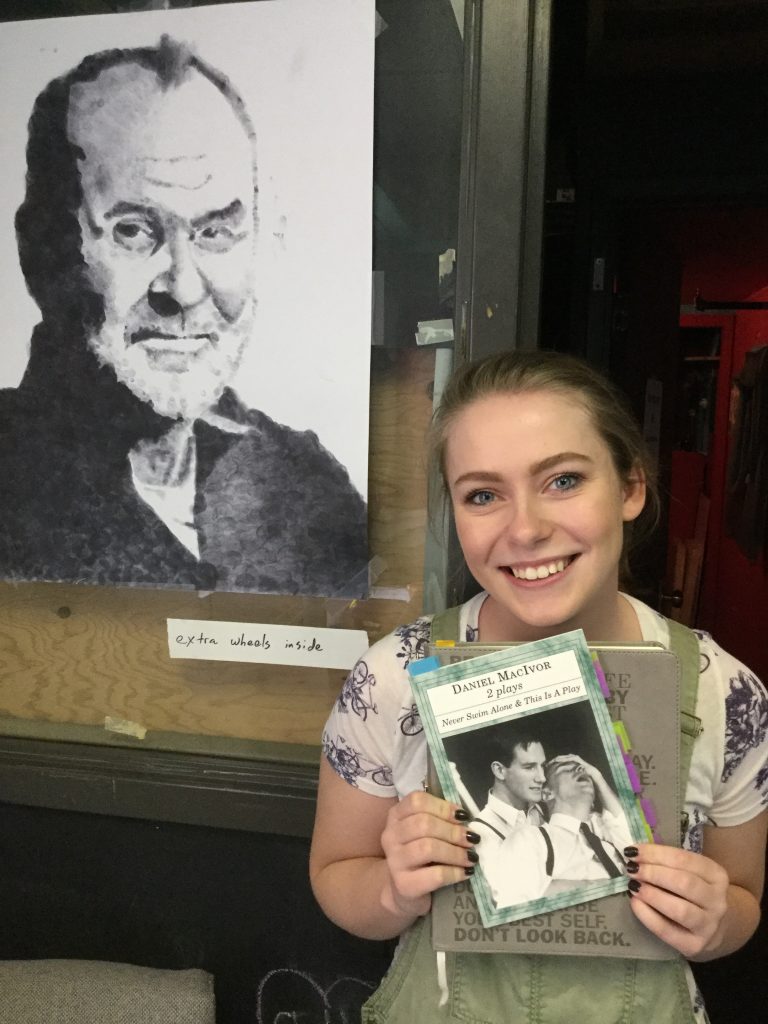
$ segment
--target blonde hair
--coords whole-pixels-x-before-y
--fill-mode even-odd
[[[444,496],[448,493],[445,462],[447,444],[452,424],[465,408],[483,398],[499,394],[506,395],[535,392],[551,392],[571,396],[582,405],[609,450],[613,464],[622,483],[628,484],[642,475],[646,485],[646,499],[644,509],[635,520],[624,524],[624,542],[620,570],[622,581],[629,580],[628,557],[632,549],[652,533],[659,519],[660,504],[656,482],[656,472],[640,428],[622,392],[603,374],[580,359],[560,353],[536,350],[503,352],[460,367],[449,380],[433,417],[429,435],[428,448],[432,479],[441,481]]]

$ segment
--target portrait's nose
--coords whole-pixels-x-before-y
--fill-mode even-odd
[[[149,287],[148,298],[149,303],[154,312],[163,317],[176,316],[193,307],[203,300],[207,294],[206,282],[196,263],[190,240],[182,235],[169,241],[167,254],[168,260],[166,267],[153,279]]]

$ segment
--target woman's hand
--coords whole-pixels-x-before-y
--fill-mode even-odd
[[[430,910],[432,892],[439,888],[462,880],[472,873],[478,856],[474,848],[480,837],[467,826],[468,815],[461,807],[418,790],[389,808],[381,841],[389,872],[389,883],[382,891],[382,903],[389,912],[418,916],[425,914]]]
[[[440,886],[463,880],[477,858],[473,850],[475,835],[467,825],[468,816],[461,808],[421,791],[412,793],[402,801],[364,793],[339,777],[324,759],[321,763],[315,827],[310,855],[310,875],[316,898],[328,916],[344,929],[367,939],[384,939],[400,935],[417,917],[426,913],[431,905],[431,893]]]
[[[672,847],[655,844],[645,844],[626,850],[632,908],[636,916],[649,930],[689,959],[705,958],[721,946],[725,919],[729,907],[730,879],[725,869],[714,860],[704,855]]]

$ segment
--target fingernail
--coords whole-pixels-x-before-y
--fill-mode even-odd
[[[639,864],[635,861],[631,860],[626,863],[626,869],[629,874],[633,874],[637,873],[639,869]]]
[[[462,808],[457,808],[454,813],[455,820],[459,822],[465,822],[470,820],[470,816],[468,812]]]
[[[628,887],[631,893],[636,893],[640,891],[641,884],[637,879],[633,878],[628,882]]]
[[[636,846],[629,846],[624,848],[624,857],[628,859],[637,857],[639,852]]]
[[[474,874],[475,868],[471,866],[469,867],[465,867],[464,871],[466,876],[470,876]]]
[[[479,863],[479,855],[474,849],[470,849],[466,851],[467,858],[474,864]]]
[[[466,831],[466,837],[467,841],[473,844],[478,844],[481,840],[481,836],[473,831]]]

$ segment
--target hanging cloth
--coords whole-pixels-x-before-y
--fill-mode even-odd
[[[732,440],[728,463],[725,516],[727,530],[750,560],[755,562],[768,543],[768,346],[762,345],[747,352],[742,370],[734,380],[731,415],[732,429]]]

